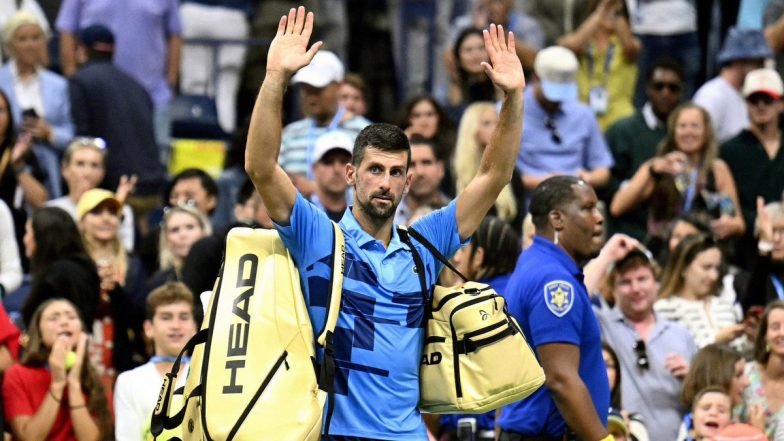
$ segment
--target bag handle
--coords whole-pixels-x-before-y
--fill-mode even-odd
[[[340,311],[345,267],[345,238],[342,231],[337,223],[332,222],[334,232],[333,241],[333,253],[331,283],[331,293],[324,328],[317,338],[317,343],[324,348],[324,359],[319,369],[318,378],[318,387],[327,393],[327,409],[322,439],[327,439],[328,437],[331,420],[334,410],[334,380],[335,374],[334,345],[333,341],[335,328]]]
[[[205,327],[195,334],[184,346],[174,363],[170,372],[165,375],[163,383],[159,397],[151,419],[151,433],[156,438],[166,429],[171,429],[180,425],[184,416],[183,410],[173,417],[168,416],[173,387],[176,381],[184,354],[192,350],[196,345],[206,343],[209,329]],[[199,386],[193,391],[200,390]],[[192,393],[191,396],[196,395]]]
[[[345,238],[342,231],[337,223],[332,222],[334,232],[333,239],[333,258],[331,264],[330,286],[331,292],[324,328],[318,334],[317,341],[320,346],[324,347],[326,342],[328,333],[333,333],[338,319],[341,304],[345,262]]]
[[[407,237],[409,235],[419,242],[438,260],[460,277],[464,282],[468,282],[470,280],[453,266],[450,261],[443,256],[437,248],[433,245],[422,235],[412,227],[407,227],[402,225],[398,225],[398,231],[401,236],[405,236],[404,240],[412,249],[412,253],[414,252],[414,248],[411,244]],[[400,234],[402,230],[404,233]]]

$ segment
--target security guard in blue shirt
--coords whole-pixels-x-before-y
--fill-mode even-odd
[[[562,441],[569,430],[581,441],[605,441],[613,439],[606,429],[608,411],[610,403],[609,384],[602,355],[600,330],[578,264],[596,256],[603,243],[602,227],[603,218],[597,207],[597,198],[593,189],[582,180],[569,176],[555,176],[540,183],[532,194],[530,210],[537,234],[531,246],[522,253],[507,288],[506,294],[509,310],[521,324],[527,341],[535,348],[546,375],[546,386],[527,398],[503,408],[498,423],[501,429],[500,441]]]

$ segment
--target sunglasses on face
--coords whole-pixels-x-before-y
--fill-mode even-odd
[[[646,346],[644,340],[639,339],[634,342],[633,349],[637,358],[636,363],[640,369],[647,370],[650,366],[646,351]]]
[[[655,91],[660,92],[666,88],[672,93],[678,93],[682,90],[682,86],[677,83],[657,82],[652,83],[652,87]]]
[[[551,138],[553,142],[557,144],[561,144],[562,140],[559,132],[555,124],[555,120],[550,117],[546,117],[544,122],[546,128],[550,130],[551,134]]]
[[[746,98],[747,102],[752,105],[756,106],[762,103],[766,105],[771,105],[774,101],[773,97],[766,93],[753,93]]]

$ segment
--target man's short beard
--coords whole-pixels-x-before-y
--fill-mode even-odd
[[[365,212],[369,217],[379,221],[385,221],[394,216],[398,205],[393,202],[391,206],[386,209],[382,209],[377,207],[372,204],[372,198],[368,201],[362,201],[357,198],[357,202],[363,212]]]

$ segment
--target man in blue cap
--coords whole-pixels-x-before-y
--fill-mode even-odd
[[[153,104],[147,92],[141,84],[112,63],[115,47],[115,40],[112,32],[104,25],[93,25],[82,30],[79,35],[79,43],[77,47],[77,57],[81,65],[70,81],[69,88],[73,121],[76,135],[103,138],[107,149],[106,174],[102,187],[116,189],[123,175],[137,177],[135,192],[128,198],[127,203],[133,208],[135,220],[145,223],[148,211],[160,204],[160,192],[165,179],[165,170],[159,159],[155,138],[153,120]]]
[[[551,176],[563,174],[579,177],[596,189],[608,184],[613,159],[599,128],[593,111],[586,105],[577,101],[578,91],[576,79],[578,64],[576,56],[569,50],[560,46],[552,46],[540,51],[535,58],[533,87],[526,88],[525,95],[527,104],[524,111],[524,128],[523,139],[517,161],[517,168],[522,172],[525,189],[531,192],[541,182]]]
[[[733,27],[729,30],[722,48],[717,56],[717,62],[721,67],[719,75],[705,83],[694,95],[694,101],[709,112],[715,132],[717,142],[722,143],[732,138],[749,126],[749,121],[746,103],[741,91],[746,75],[753,70],[762,68],[766,58],[771,58],[773,54],[762,31],[754,29],[745,29]]]

